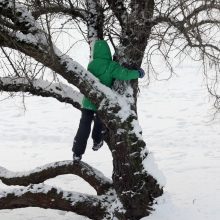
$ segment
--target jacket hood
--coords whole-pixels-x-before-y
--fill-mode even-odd
[[[93,59],[103,59],[112,60],[112,57],[110,49],[106,41],[102,40],[97,40],[95,43],[93,53]]]

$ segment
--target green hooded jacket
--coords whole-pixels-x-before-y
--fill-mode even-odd
[[[100,80],[101,83],[109,87],[111,87],[113,83],[114,79],[121,80],[126,80],[137,79],[139,76],[139,72],[136,70],[130,70],[121,66],[116,62],[113,61],[110,49],[106,41],[102,40],[97,40],[95,43],[93,53],[93,59],[89,64],[87,69],[96,77]],[[83,102],[83,108],[91,110],[96,111],[96,107],[88,98],[84,97]]]

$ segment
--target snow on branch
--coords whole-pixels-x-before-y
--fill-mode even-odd
[[[3,16],[11,20],[11,24],[13,23],[15,27],[19,28],[22,33],[34,33],[38,31],[40,26],[38,25],[36,21],[32,15],[23,5],[19,4],[12,0],[0,0],[0,8],[1,16]]]
[[[0,191],[0,209],[9,209],[29,207],[34,207],[47,208],[74,212],[80,215],[86,216],[92,219],[101,219],[100,216],[103,216],[105,210],[101,203],[101,199],[97,196],[93,196],[80,193],[64,191],[53,187],[42,184],[38,184],[36,185],[31,185],[27,187],[23,187],[18,189],[14,189],[5,191]]]
[[[71,161],[64,161],[60,162],[56,162],[40,167],[28,172],[12,172],[0,166],[0,179],[4,184],[9,185],[17,185],[26,186],[30,184],[36,184],[44,182],[48,179],[53,178],[59,175],[69,174],[73,174],[81,177],[87,182],[96,190],[98,195],[104,194],[106,192],[112,187],[112,183],[110,179],[106,178],[102,173],[89,165],[83,162],[78,163],[74,163]]]
[[[87,9],[89,13],[87,14],[89,15],[87,20],[88,32],[88,38],[92,46],[93,46],[94,42],[99,39],[99,35],[98,31],[99,27],[99,11],[98,2],[94,0],[87,0]],[[101,33],[101,38],[103,38],[103,33]],[[100,27],[101,29],[102,31],[102,27]]]
[[[75,91],[73,88],[62,83],[52,83],[48,81],[39,79],[30,79],[19,77],[21,78],[1,77],[0,78],[0,91],[13,92],[27,92],[34,95],[45,97],[51,97],[55,98],[61,102],[69,103],[78,109],[82,108],[81,107],[82,100],[83,96],[80,92]]]

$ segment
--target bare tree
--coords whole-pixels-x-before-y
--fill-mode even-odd
[[[152,61],[155,55],[161,54],[172,74],[172,58],[178,54],[184,54],[202,62],[206,71],[209,64],[216,69],[215,82],[218,83],[219,60],[219,45],[220,3],[216,0],[164,0],[160,1],[154,0],[102,0],[58,0],[46,1],[28,0],[24,1],[0,0],[0,44],[2,51],[1,69],[5,71],[0,78],[0,90],[10,92],[27,92],[37,96],[53,97],[62,102],[69,103],[80,110],[82,94],[86,95],[98,108],[98,113],[108,130],[105,140],[108,145],[113,157],[113,169],[112,180],[107,179],[99,172],[85,163],[74,164],[69,161],[59,162],[42,167],[27,173],[11,173],[4,168],[0,168],[0,179],[7,185],[21,185],[25,187],[0,193],[0,209],[35,206],[39,207],[72,211],[93,219],[110,219],[117,218],[121,220],[129,219],[134,220],[150,214],[155,198],[163,194],[163,186],[146,165],[152,162],[151,154],[147,151],[138,122],[137,109],[136,105],[138,89],[138,81],[134,80],[127,82],[115,81],[114,91],[100,84],[98,80],[70,57],[56,47],[53,32],[53,24],[61,20],[60,33],[64,33],[66,27],[77,28],[91,47],[96,39],[106,39],[110,41],[115,50],[116,59],[123,65],[129,68],[138,68],[146,57],[149,71],[155,71]],[[97,196],[73,193],[46,186],[41,182],[61,174],[72,174],[79,175],[97,191]],[[45,75],[49,75],[50,81],[45,80]],[[81,92],[76,91],[73,86],[77,87]],[[208,78],[209,72],[205,71]]]

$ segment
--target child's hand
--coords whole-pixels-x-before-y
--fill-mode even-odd
[[[139,78],[143,78],[145,75],[145,71],[141,68],[138,69],[139,74]]]

